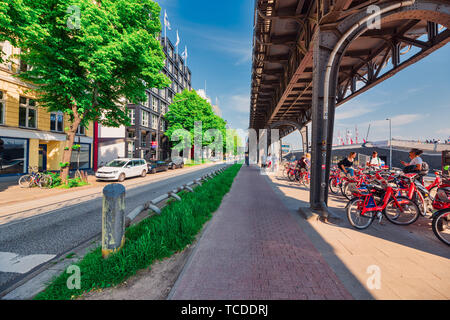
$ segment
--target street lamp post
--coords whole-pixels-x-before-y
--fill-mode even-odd
[[[389,118],[385,119],[389,121],[390,138],[390,144],[389,142],[390,148],[389,165],[389,168],[392,169],[392,129],[391,118]]]

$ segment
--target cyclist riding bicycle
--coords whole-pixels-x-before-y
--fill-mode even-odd
[[[356,152],[350,152],[349,156],[343,159],[339,162],[338,163],[338,167],[343,173],[348,174],[353,177],[354,175],[354,169],[352,168],[354,160],[356,157]]]
[[[310,160],[309,162],[310,155],[308,154],[304,154],[306,155],[303,155],[299,161],[298,160],[297,167],[302,171],[306,171],[308,170],[310,166]]]

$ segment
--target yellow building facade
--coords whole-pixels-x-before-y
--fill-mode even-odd
[[[29,172],[29,167],[43,171],[58,171],[67,139],[65,132],[69,125],[68,117],[61,113],[49,113],[45,108],[41,107],[36,103],[32,85],[24,82],[14,76],[21,70],[20,62],[11,58],[11,62],[0,63],[0,176],[21,174]],[[80,128],[74,142],[81,145],[80,152],[72,151],[71,169],[91,169],[93,161],[93,125],[91,122],[87,128]],[[10,57],[21,52],[19,48],[14,48],[7,42],[0,42],[0,49],[3,53],[3,57]]]

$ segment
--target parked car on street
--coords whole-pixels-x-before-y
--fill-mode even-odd
[[[97,170],[95,174],[96,178],[100,180],[117,180],[120,182],[124,181],[126,178],[140,176],[145,177],[148,171],[147,162],[143,159],[120,158],[122,159],[116,159],[111,161]]]
[[[182,158],[176,158],[168,161],[168,165],[169,169],[183,168],[184,166],[184,162]]]
[[[148,172],[154,173],[162,171],[167,171],[169,168],[168,164],[166,161],[156,160],[149,160],[148,163]]]

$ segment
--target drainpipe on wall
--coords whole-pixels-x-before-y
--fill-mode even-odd
[[[93,170],[96,171],[97,171],[98,167],[98,121],[94,122],[94,134],[93,141],[94,139],[93,152]]]

